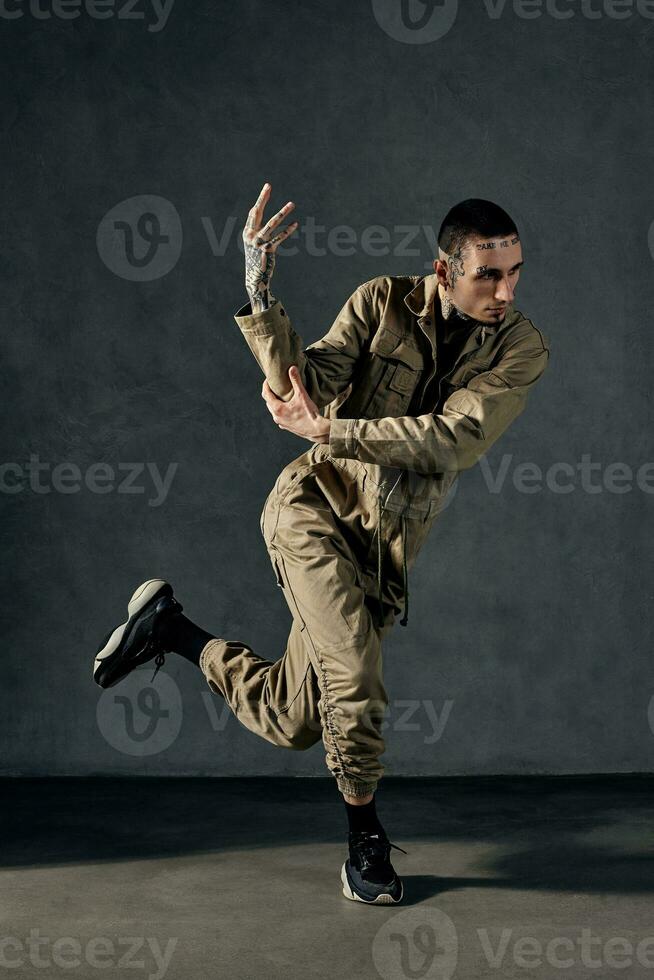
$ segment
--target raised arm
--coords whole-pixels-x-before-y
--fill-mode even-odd
[[[325,336],[304,348],[302,337],[294,330],[288,312],[278,299],[268,309],[254,314],[249,303],[235,314],[235,320],[274,393],[288,402],[294,392],[287,377],[291,365],[297,366],[308,395],[320,409],[332,401],[350,382],[363,346],[370,333],[371,298],[367,286],[365,282],[353,292],[343,306]]]
[[[262,225],[265,206],[269,199],[271,185],[266,183],[250,212],[242,234],[245,254],[245,283],[250,301],[235,314],[235,318],[273,393],[284,401],[290,401],[294,394],[288,373],[290,366],[296,365],[309,398],[321,409],[347,387],[364,342],[370,331],[370,298],[366,282],[349,297],[326,335],[303,350],[303,339],[294,331],[287,310],[269,291],[275,264],[275,254],[279,244],[295,230],[297,222],[278,232],[278,227],[295,205],[291,200],[266,223]]]

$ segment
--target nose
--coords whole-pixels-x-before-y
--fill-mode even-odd
[[[508,279],[505,277],[500,282],[497,287],[494,298],[500,303],[512,303],[515,294]]]

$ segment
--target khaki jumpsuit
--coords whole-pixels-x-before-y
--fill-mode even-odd
[[[547,367],[550,343],[534,324],[510,305],[501,324],[472,323],[448,373],[439,378],[436,339],[445,328],[437,298],[437,276],[380,276],[359,286],[346,302],[325,337],[305,348],[281,302],[255,314],[247,303],[234,318],[274,392],[287,387],[289,366],[297,365],[308,394],[331,423],[329,444],[315,444],[283,469],[262,508],[261,529],[275,574],[294,619],[284,655],[276,661],[263,660],[245,642],[215,638],[204,649],[199,662],[211,690],[222,695],[243,725],[276,745],[304,750],[322,739],[327,765],[341,792],[358,797],[374,791],[385,769],[379,760],[386,747],[380,730],[388,700],[383,680],[381,643],[401,610],[408,617],[408,572],[461,470],[471,467],[524,409],[529,391]]]

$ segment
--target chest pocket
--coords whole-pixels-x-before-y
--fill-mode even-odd
[[[457,387],[467,385],[470,380],[479,374],[490,369],[490,365],[488,361],[472,357],[463,361],[448,379],[452,386]]]
[[[478,357],[470,357],[462,362],[452,374],[448,374],[441,382],[440,399],[434,411],[440,412],[447,398],[454,392],[468,385],[471,380],[480,374],[489,370],[491,366],[488,358],[483,360]]]
[[[369,388],[366,403],[362,405],[362,414],[369,418],[403,414],[415,390],[424,368],[424,357],[420,350],[413,346],[400,334],[386,327],[381,327],[374,336],[369,349],[371,355],[368,375]]]

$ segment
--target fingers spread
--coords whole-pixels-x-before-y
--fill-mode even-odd
[[[271,246],[275,247],[282,241],[295,231],[299,223],[296,221],[280,232],[266,243],[265,251],[268,251]]]
[[[257,231],[260,227],[264,210],[270,194],[271,188],[270,184],[265,183],[253,207],[250,209],[246,223],[245,230],[250,232]]]
[[[276,228],[285,217],[296,205],[290,200],[283,208],[272,217],[269,220],[260,232],[260,236],[266,236],[275,228]]]

